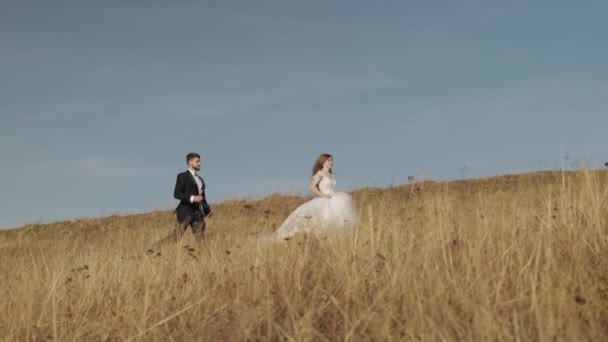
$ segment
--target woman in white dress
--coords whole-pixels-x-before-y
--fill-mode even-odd
[[[321,154],[314,165],[312,174],[313,176],[309,188],[317,197],[303,204],[293,211],[276,231],[273,235],[272,240],[278,241],[283,240],[287,240],[292,237],[297,233],[317,233],[346,231],[355,228],[357,224],[357,214],[351,196],[347,193],[335,191],[336,179],[332,172],[333,162],[333,157],[328,154]]]

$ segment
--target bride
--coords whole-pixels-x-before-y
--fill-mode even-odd
[[[354,228],[357,223],[357,214],[351,196],[347,193],[335,191],[336,181],[332,171],[333,163],[333,157],[329,154],[322,154],[318,158],[314,165],[312,173],[313,176],[309,188],[317,197],[303,204],[293,211],[276,231],[273,235],[272,240],[278,241],[287,240],[292,237],[297,233],[316,233],[345,231]]]

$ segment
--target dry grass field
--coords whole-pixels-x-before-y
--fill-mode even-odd
[[[272,232],[292,210],[308,198],[273,195],[261,200],[232,200],[213,206],[214,216],[207,221],[207,240],[197,246],[189,231],[181,243],[168,245],[150,255],[145,253],[149,246],[172,229],[174,218],[170,210],[144,214],[26,226],[20,229],[0,232],[0,336],[5,340],[35,340],[85,341],[118,340],[185,341],[189,340],[222,341],[258,340],[373,341],[413,340],[418,341],[597,341],[608,340],[608,175],[605,171],[583,171],[571,172],[545,172],[452,182],[428,182],[377,189],[358,189],[352,193],[360,215],[360,227],[355,233],[336,237],[298,236],[286,243],[262,247],[251,243],[256,237]]]

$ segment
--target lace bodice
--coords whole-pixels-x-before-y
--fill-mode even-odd
[[[319,184],[318,185],[320,191],[324,194],[334,195],[336,183],[335,177],[332,173],[328,176],[321,174],[322,178]]]

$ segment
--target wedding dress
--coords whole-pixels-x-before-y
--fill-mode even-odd
[[[321,180],[318,185],[320,192],[326,195],[331,195],[331,198],[317,197],[301,205],[292,212],[276,231],[271,239],[277,241],[289,239],[298,233],[310,233],[315,234],[329,232],[341,232],[350,230],[356,227],[357,223],[357,214],[351,196],[347,193],[335,191],[336,180],[333,174],[325,175],[321,173]]]

